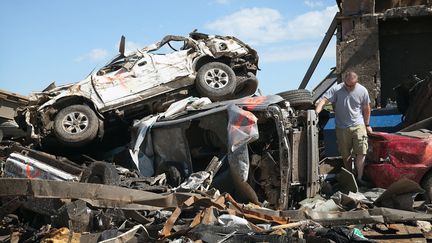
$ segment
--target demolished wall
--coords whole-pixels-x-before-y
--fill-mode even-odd
[[[395,95],[393,88],[417,75],[421,78],[432,69],[432,62],[430,58],[432,51],[430,44],[432,40],[432,1],[428,0],[343,0],[338,2],[341,12],[338,18],[337,37],[337,70],[340,79],[342,72],[353,71],[359,74],[359,80],[369,91],[373,107],[384,107],[389,99],[395,101]]]

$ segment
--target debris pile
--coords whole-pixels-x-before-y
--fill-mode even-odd
[[[242,204],[235,201],[230,194],[222,193],[215,189],[184,192],[176,192],[174,188],[162,193],[126,188],[121,186],[62,181],[13,178],[0,178],[0,184],[2,241],[39,242],[53,242],[53,240],[77,242],[153,242],[157,241],[174,242],[192,242],[198,240],[205,242],[253,242],[257,241],[278,242],[333,242],[375,242],[371,239],[388,239],[395,240],[408,237],[425,238],[423,234],[431,231],[432,214],[373,206],[395,197],[384,192],[375,202],[370,201],[377,192],[354,193],[346,194],[339,192],[335,194],[328,200],[321,198],[308,199],[299,210],[274,210],[250,203]]]
[[[0,153],[3,174],[0,179],[1,221],[0,240],[14,242],[193,242],[199,240],[203,242],[368,242],[385,239],[417,238],[426,239],[431,229],[432,214],[428,214],[427,204],[420,205],[413,199],[424,191],[412,180],[400,180],[388,189],[359,190],[352,174],[341,167],[337,174],[324,163],[314,165],[317,176],[308,188],[307,174],[313,171],[307,159],[302,159],[300,151],[308,146],[317,146],[308,134],[313,135],[317,125],[310,126],[314,113],[296,109],[279,96],[266,96],[213,103],[201,99],[191,98],[174,103],[166,112],[144,118],[134,123],[130,143],[104,152],[105,161],[94,159],[100,151],[81,153],[68,149],[52,154],[44,152],[45,148],[8,141],[1,142]],[[282,180],[284,173],[289,173],[289,181]],[[307,140],[302,142],[296,136]]]
[[[392,242],[408,238],[423,241],[432,239],[432,216],[429,203],[431,192],[425,192],[416,181],[405,178],[408,166],[401,166],[391,170],[394,183],[379,168],[393,165],[397,161],[381,141],[373,143],[373,149],[378,158],[366,169],[374,183],[385,182],[389,189],[358,187],[353,174],[342,167],[337,158],[326,158],[320,161],[318,118],[313,108],[313,99],[310,92],[302,89],[282,92],[277,95],[256,96],[257,84],[258,56],[255,50],[234,37],[214,36],[193,32],[187,37],[168,35],[157,43],[131,53],[125,53],[124,38],[120,42],[119,55],[107,65],[76,84],[58,87],[51,85],[41,93],[36,93],[19,108],[13,125],[19,132],[2,134],[6,139],[0,142],[0,241],[5,242],[378,242]],[[430,78],[415,87],[429,97]],[[403,153],[397,153],[404,164],[407,160]],[[169,53],[158,53],[165,47],[171,48]],[[417,110],[408,110],[407,114],[418,114]],[[13,122],[9,111],[6,121]],[[412,97],[413,102],[427,104]]]

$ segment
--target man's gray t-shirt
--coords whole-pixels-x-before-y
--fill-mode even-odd
[[[336,127],[341,128],[346,128],[364,124],[362,112],[362,107],[365,105],[369,105],[370,101],[369,95],[367,89],[363,86],[361,84],[357,83],[354,89],[350,93],[344,86],[344,82],[334,86],[325,93],[323,97],[329,100],[334,105],[336,120]]]

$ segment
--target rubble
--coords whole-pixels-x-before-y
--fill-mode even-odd
[[[300,198],[302,194],[314,196],[319,188],[315,155],[299,156],[301,151],[307,151],[307,146],[317,147],[316,116],[314,112],[293,109],[288,102],[279,96],[261,96],[212,103],[209,99],[191,97],[174,103],[164,112],[146,117],[134,123],[130,144],[107,151],[105,157],[112,161],[98,161],[85,154],[56,151],[57,156],[49,154],[37,143],[27,147],[15,142],[4,142],[1,146],[2,177],[0,185],[1,214],[5,220],[11,217],[18,219],[11,224],[5,223],[6,235],[12,235],[22,241],[45,241],[57,239],[79,239],[86,242],[98,241],[115,242],[131,239],[152,240],[195,239],[206,232],[202,225],[214,226],[222,232],[232,228],[239,228],[221,236],[219,240],[252,239],[266,239],[272,231],[282,235],[270,237],[298,242],[302,240],[283,232],[314,223],[307,221],[291,223],[290,218],[277,216],[275,209],[286,209],[294,206],[295,201],[288,201],[287,195]],[[292,180],[290,175],[293,164],[308,164],[295,171]],[[216,190],[231,191],[236,198],[252,205],[239,203],[228,193]],[[307,139],[309,143],[302,143],[300,139]],[[272,181],[267,181],[271,173]]]
[[[251,203],[238,203],[229,193],[221,193],[210,186],[213,178],[223,166],[223,160],[214,157],[204,171],[194,172],[178,187],[166,186],[165,173],[155,177],[135,177],[134,173],[125,168],[117,168],[119,181],[109,184],[96,184],[79,182],[80,180],[55,177],[51,178],[26,178],[27,174],[15,174],[14,178],[6,177],[0,178],[0,195],[1,203],[0,212],[2,229],[0,237],[6,240],[33,241],[50,242],[54,240],[77,242],[129,242],[133,241],[160,242],[191,242],[198,240],[205,242],[237,242],[262,240],[269,241],[300,242],[323,242],[330,240],[343,239],[347,242],[373,242],[385,232],[395,232],[395,228],[414,222],[426,233],[430,231],[428,224],[432,219],[432,214],[425,214],[411,204],[410,211],[397,209],[398,205],[385,203],[387,199],[398,200],[394,193],[405,194],[419,188],[415,182],[400,181],[386,191],[377,193],[377,190],[347,193],[337,192],[329,198],[324,196],[307,203],[301,203],[302,207],[298,209],[279,210]],[[15,145],[7,158],[16,156],[16,152],[24,148]],[[385,233],[386,237],[399,240],[398,235]],[[421,230],[411,237],[424,238]],[[88,166],[80,169],[90,171],[96,166]],[[147,184],[149,187],[135,186],[137,182]],[[42,154],[25,148],[33,155]],[[407,189],[406,183],[411,183],[413,190]],[[375,205],[381,205],[394,208],[379,207]],[[56,158],[43,154],[47,158]]]
[[[120,42],[119,55],[111,62],[82,81],[72,85],[57,87],[52,85],[28,99],[22,98],[15,120],[26,131],[27,139],[9,134],[0,144],[0,241],[11,242],[276,242],[392,242],[409,238],[424,242],[431,239],[430,190],[422,190],[424,182],[416,173],[429,171],[429,167],[411,158],[428,158],[426,152],[406,153],[384,149],[383,141],[371,142],[371,153],[379,156],[365,169],[372,182],[387,189],[358,185],[353,174],[340,166],[337,158],[328,157],[320,162],[318,118],[312,107],[317,97],[304,89],[280,92],[276,95],[261,96],[253,95],[257,89],[258,56],[255,50],[234,37],[209,35],[193,32],[188,37],[168,35],[159,42],[131,53],[125,53],[124,38]],[[410,26],[398,21],[402,18],[425,24],[430,18],[430,1],[373,1],[337,0],[341,12],[336,15],[313,62],[317,63],[333,33],[337,30],[338,66],[322,85],[329,86],[348,68],[359,71],[360,79],[369,90],[376,106],[384,105],[383,99],[390,97],[386,89],[392,76],[387,71],[392,62],[384,45],[378,47],[378,35],[391,44],[386,38],[395,26]],[[395,136],[407,135],[414,136],[416,132],[429,133],[415,121],[425,118],[421,125],[429,124],[429,109],[425,109],[429,95],[430,77],[410,89],[401,91],[413,105],[406,110],[407,120],[415,123],[396,134],[377,133],[370,137],[396,142]],[[305,86],[314,69],[312,65],[301,86]],[[396,162],[402,166],[382,171],[376,168],[387,168]],[[415,173],[408,174],[407,164],[414,164]],[[1,112],[11,122],[11,111]],[[161,53],[165,47],[172,48],[168,53]],[[411,6],[422,2],[426,6]],[[414,139],[404,145],[414,144]],[[411,18],[423,16],[422,20]]]
[[[299,242],[320,242],[340,240],[347,242],[372,242],[383,235],[398,239],[394,229],[403,230],[418,224],[418,233],[409,236],[427,238],[432,214],[424,213],[428,207],[414,202],[415,196],[424,192],[415,181],[400,180],[385,191],[377,189],[365,191],[365,187],[358,187],[351,172],[332,164],[318,168],[318,159],[313,157],[313,148],[318,149],[315,113],[305,110],[295,110],[285,99],[275,96],[252,97],[213,103],[197,98],[188,98],[173,104],[166,112],[146,117],[135,122],[130,144],[108,151],[106,157],[112,161],[99,161],[83,154],[69,158],[40,151],[37,146],[27,147],[15,142],[3,141],[0,146],[2,169],[0,181],[0,195],[1,239],[15,241],[125,242],[141,241],[150,242],[192,242],[198,240],[205,242],[270,241]],[[317,188],[320,184],[328,186],[320,195]],[[305,156],[299,151],[305,151],[310,154]]]

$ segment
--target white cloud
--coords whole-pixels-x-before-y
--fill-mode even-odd
[[[234,35],[251,43],[263,43],[272,42],[283,39],[285,34],[283,24],[283,19],[280,13],[276,10],[268,8],[251,8],[247,9],[243,9],[228,16],[226,16],[207,24],[206,27],[209,29],[220,32],[225,35]]]
[[[208,29],[219,32],[225,35],[234,35],[242,39],[251,44],[273,43],[288,40],[301,40],[318,38],[324,35],[334,15],[338,10],[337,6],[335,5],[319,11],[311,11],[298,16],[290,20],[286,20],[278,10],[267,8],[251,8],[243,9],[232,14],[218,19],[205,25]]]
[[[89,59],[93,61],[99,61],[107,57],[108,55],[108,51],[104,49],[96,48],[98,49],[92,49],[88,55]]]
[[[325,5],[324,0],[304,0],[305,5],[307,5],[309,7],[314,8],[323,7]]]
[[[126,40],[125,47],[125,55],[129,55],[128,54],[144,47],[145,47],[144,45],[138,42],[130,41]],[[116,54],[118,54],[119,47],[120,41],[116,43],[114,47],[115,53]]]
[[[280,47],[267,49],[260,52],[260,62],[266,63],[279,62],[299,61],[303,60],[311,61],[313,58],[319,46],[318,43],[310,44],[304,44]],[[334,43],[330,43],[323,55],[323,58],[336,58],[336,52]]]
[[[78,58],[74,59],[75,62],[80,62],[84,61],[97,62],[102,61],[106,59],[110,56],[113,56],[118,54],[119,42],[115,45],[113,45],[113,50],[108,51],[108,50],[100,48],[95,48],[91,50],[87,53],[78,57]],[[131,41],[126,41],[125,48],[125,54],[127,55],[131,52],[135,51],[144,47],[145,46],[140,43]]]
[[[312,11],[298,16],[292,20],[288,22],[287,27],[287,31],[293,39],[301,39],[323,37],[330,24],[334,16],[338,10],[338,7],[335,5],[331,7],[328,7],[321,11]]]
[[[131,52],[135,51],[139,49],[141,49],[145,46],[137,42],[130,41],[126,41],[125,46],[125,53],[126,55]]]
[[[86,54],[82,55],[74,60],[77,62],[80,62],[86,60],[88,60],[92,62],[97,62],[103,60],[108,57],[109,52],[105,49],[100,48],[96,48],[91,50]]]

